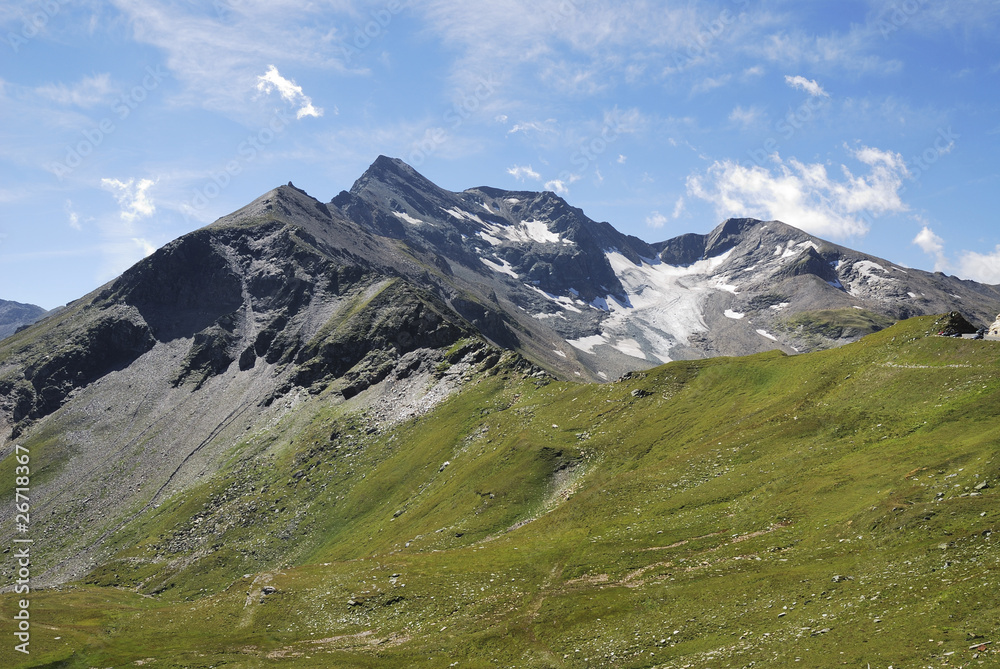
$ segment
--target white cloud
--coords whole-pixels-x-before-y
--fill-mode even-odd
[[[140,250],[145,258],[151,255],[156,251],[157,247],[146,239],[133,237],[132,241]]]
[[[798,89],[803,91],[814,97],[829,97],[829,94],[818,84],[816,80],[809,80],[801,76],[795,76],[785,75],[785,82],[794,89]]]
[[[72,200],[66,200],[65,209],[70,227],[76,230],[82,230],[82,225],[78,213],[74,210]]]
[[[507,170],[508,173],[520,181],[524,181],[525,178],[529,178],[534,180],[541,181],[542,177],[538,172],[534,171],[530,165],[526,166],[515,166]]]
[[[715,204],[717,213],[723,217],[751,216],[768,220],[777,219],[813,234],[838,238],[866,234],[874,215],[903,212],[908,209],[899,196],[907,171],[901,155],[868,147],[863,147],[852,153],[854,158],[869,167],[868,175],[855,176],[846,165],[841,166],[844,180],[832,179],[823,163],[805,164],[793,158],[785,161],[775,153],[770,157],[777,167],[774,171],[759,165],[741,165],[732,161],[717,161],[702,175],[690,175],[687,180],[687,194]]]
[[[951,272],[962,278],[995,285],[1000,283],[1000,244],[997,245],[992,253],[983,253],[965,250],[958,253],[957,258],[954,262],[949,259],[945,252],[945,240],[936,234],[929,226],[925,225],[917,235],[912,242],[935,260],[934,270]]]
[[[508,131],[508,135],[519,133],[535,132],[540,133],[556,133],[554,126],[556,122],[554,119],[548,119],[543,122],[534,121],[517,123]]]
[[[566,196],[569,192],[568,185],[562,180],[557,179],[546,182],[544,186],[545,190],[552,191],[561,196]]]
[[[682,215],[685,209],[686,202],[684,197],[680,196],[676,202],[672,214],[672,218],[676,220]]]
[[[1000,284],[1000,244],[998,244],[992,253],[983,254],[971,251],[964,251],[959,255],[956,272],[961,277],[993,285]]]
[[[926,253],[930,255],[940,255],[944,249],[944,240],[933,232],[930,227],[924,226],[921,231],[914,239],[912,243],[917,245]]]
[[[270,65],[267,72],[257,78],[257,90],[265,94],[269,94],[273,91],[277,91],[283,100],[299,107],[296,117],[300,119],[306,116],[319,117],[323,116],[323,109],[314,107],[311,98],[303,93],[303,89],[293,81],[283,77],[274,65]]]
[[[112,91],[110,77],[108,73],[86,76],[79,82],[71,86],[63,84],[49,84],[35,88],[35,92],[40,98],[66,106],[74,106],[86,108],[93,107],[107,101]]]
[[[625,164],[627,160],[627,157],[623,154],[619,154],[617,161],[618,164]]]
[[[647,226],[651,228],[658,229],[663,227],[668,222],[668,218],[658,211],[653,211],[645,220]]]
[[[101,182],[102,188],[111,192],[115,197],[122,209],[121,214],[122,221],[130,222],[150,216],[156,212],[154,203],[148,195],[148,190],[156,183],[149,179],[141,179],[137,184],[133,177],[124,182],[117,179],[103,178]]]
[[[565,196],[569,194],[569,186],[582,178],[581,175],[575,174],[569,174],[565,180],[561,179],[550,180],[544,184],[545,190],[552,191],[561,196]]]
[[[934,271],[944,271],[950,269],[950,264],[947,259],[944,252],[945,246],[944,240],[935,233],[929,226],[925,225],[922,229],[912,241],[912,243],[920,247],[925,253],[934,258]]]

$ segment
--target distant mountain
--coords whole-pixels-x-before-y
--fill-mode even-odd
[[[478,310],[491,312],[493,328],[479,328],[503,346],[515,341],[528,356],[559,374],[604,380],[670,360],[753,353],[773,349],[800,352],[846,343],[904,317],[960,310],[981,324],[991,322],[1000,304],[999,288],[911,269],[822,240],[781,222],[731,218],[707,235],[688,234],[653,245],[620,233],[608,223],[595,222],[554,194],[513,191],[482,187],[455,193],[440,189],[400,160],[380,157],[348,192],[338,194],[329,207],[385,240],[395,240],[434,268],[425,279],[458,312],[474,321]]]
[[[44,309],[35,305],[18,303],[12,301],[0,300],[0,340],[13,334],[20,328],[34,323],[48,312]]]

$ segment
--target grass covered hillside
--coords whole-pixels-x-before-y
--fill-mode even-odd
[[[366,410],[334,405],[318,394],[268,432],[253,432],[233,448],[230,465],[193,490],[147,511],[116,533],[116,558],[95,567],[81,583],[31,594],[31,656],[15,653],[10,639],[0,647],[2,667],[665,667],[986,667],[1000,664],[1000,552],[992,533],[1000,520],[1000,343],[941,338],[934,316],[906,321],[841,348],[792,357],[776,353],[673,363],[604,386],[557,382],[519,371],[508,356],[433,411],[386,428]],[[4,619],[13,617],[19,597],[8,592],[0,599]],[[3,480],[12,480],[12,461],[3,462]]]

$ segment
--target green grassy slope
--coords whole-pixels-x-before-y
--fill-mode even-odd
[[[120,532],[118,559],[95,568],[84,584],[31,594],[32,656],[24,657],[0,645],[0,665],[7,667],[220,667],[367,667],[681,667],[996,666],[996,650],[971,648],[1000,630],[1000,557],[991,533],[1000,518],[1000,344],[933,337],[933,317],[904,322],[843,348],[794,357],[777,354],[673,363],[607,386],[544,383],[502,364],[433,412],[385,432],[376,431],[363,415],[349,415],[318,398],[271,433],[254,435],[235,452],[232,467],[182,499],[172,500]],[[10,621],[17,597],[4,595],[1,616]],[[252,460],[238,458],[239,451],[261,453]]]

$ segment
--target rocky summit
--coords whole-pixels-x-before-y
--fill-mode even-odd
[[[440,666],[458,660],[474,666],[764,666],[814,658],[801,666],[925,665],[954,655],[988,659],[999,610],[985,594],[1000,588],[991,537],[997,518],[996,412],[1000,355],[996,342],[937,336],[977,331],[1000,310],[999,288],[903,267],[819,239],[782,222],[732,218],[711,231],[650,244],[589,218],[555,194],[481,188],[442,190],[400,160],[380,156],[349,190],[324,203],[288,183],[208,226],[171,242],[97,290],[0,341],[0,453],[4,479],[30,492],[24,521],[13,504],[0,505],[0,540],[30,539],[32,660],[0,647],[1,666],[132,666],[168,659],[173,666],[262,666],[279,658],[293,666]],[[0,607],[10,621],[19,605],[17,572],[8,570]]]

